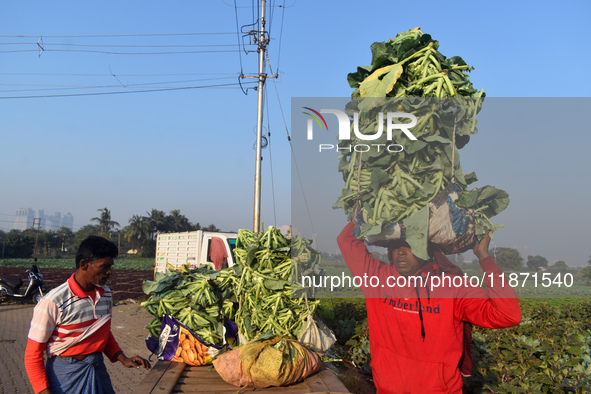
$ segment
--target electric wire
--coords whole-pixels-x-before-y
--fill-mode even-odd
[[[84,73],[33,73],[11,72],[0,72],[0,75],[11,75],[34,76],[82,76],[86,77],[93,76],[104,77],[106,76],[111,78],[112,74]],[[118,76],[133,77],[151,77],[174,76],[186,76],[209,75],[239,75],[239,73],[234,72],[230,73],[173,73],[151,74],[117,74]]]
[[[285,0],[283,0],[282,15],[279,38],[278,46],[277,65],[276,69],[276,73],[279,73],[279,67],[281,55],[282,40],[284,23],[285,9]]]
[[[72,49],[42,49],[41,52],[59,52],[82,53],[95,53],[99,54],[120,55],[168,55],[189,54],[212,53],[232,53],[240,51],[240,49],[228,50],[214,50],[192,51],[176,51],[154,52],[124,52],[106,51],[94,50]],[[1,50],[0,53],[8,53],[31,52],[38,52],[38,49],[23,49],[21,50]]]
[[[238,14],[236,0],[234,0],[235,21],[236,23],[236,32],[239,49],[241,47],[240,36],[240,31],[238,19]],[[241,74],[243,73],[243,66],[242,62],[241,51],[239,51],[239,60],[240,64]]]
[[[277,99],[287,135],[287,139],[290,146],[292,160],[293,160],[298,180],[303,197],[304,202],[311,228],[312,228],[312,233],[316,234],[313,223],[309,207],[306,196],[305,190],[297,163],[295,151],[292,143],[288,127],[285,119],[285,115],[283,109],[276,84],[273,78],[273,83],[275,88]]]
[[[123,94],[143,93],[147,93],[167,91],[190,90],[194,89],[217,88],[228,88],[232,87],[236,88],[240,87],[238,83],[229,83],[227,84],[206,85],[198,86],[179,87],[173,88],[152,89],[142,90],[124,91],[104,92],[82,93],[65,94],[47,95],[16,96],[0,96],[0,99],[18,99],[41,98],[69,97],[92,96]],[[250,83],[255,85],[255,82]]]
[[[203,33],[149,33],[127,34],[113,34],[91,35],[0,35],[0,38],[90,38],[113,37],[152,37],[179,36],[189,36],[212,35],[230,35],[235,34],[232,32],[207,32]]]
[[[59,90],[90,89],[118,88],[122,86],[126,88],[132,87],[137,89],[150,87],[156,85],[173,84],[208,81],[233,79],[235,77],[220,77],[218,78],[213,78],[197,79],[174,81],[139,83],[122,85],[52,85],[44,84],[46,85],[34,84],[0,84],[0,86],[36,86],[41,88],[31,89],[12,89],[0,90],[0,92],[17,92],[36,91]],[[174,86],[163,86],[160,88],[171,88]]]
[[[255,15],[255,0],[251,0],[252,18],[253,24],[254,26],[257,22],[257,17]]]
[[[270,13],[268,19],[268,25],[267,32],[269,37],[271,37],[272,33],[272,28],[274,17],[275,4],[275,0],[271,0],[270,11]]]
[[[164,45],[142,45],[120,44],[86,44],[64,43],[48,43],[46,42],[42,45],[44,49],[47,46],[61,46],[84,47],[104,47],[127,48],[188,48],[211,47],[229,47],[240,46],[240,44],[182,44],[174,45],[170,44]],[[6,43],[0,42],[0,45],[38,45],[34,42]]]
[[[250,6],[246,5],[248,6],[238,6],[238,8],[251,8],[254,6]],[[294,0],[293,4],[292,4],[286,8],[290,8],[292,7],[296,4],[296,0]],[[225,1],[223,1],[223,3],[230,7],[234,7],[233,6]],[[275,6],[278,7],[282,7],[280,6]]]
[[[272,154],[271,139],[271,127],[269,111],[268,95],[266,94],[264,95],[265,101],[265,107],[267,115],[267,121],[268,143],[269,151],[270,171],[271,181],[272,201],[273,209],[274,225],[277,226],[276,206],[275,193],[274,181],[273,164]],[[267,85],[264,85],[265,94],[267,92]]]

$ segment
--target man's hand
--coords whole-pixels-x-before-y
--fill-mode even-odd
[[[118,356],[117,359],[119,361],[126,367],[129,368],[139,368],[143,366],[146,369],[150,369],[151,367],[150,363],[145,359],[137,355],[130,358],[126,357],[122,351]]]
[[[489,256],[488,250],[491,239],[490,237],[488,228],[485,228],[485,233],[482,238],[481,241],[474,246],[473,251],[477,258],[481,261]]]

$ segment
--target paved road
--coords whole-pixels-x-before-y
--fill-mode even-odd
[[[33,305],[7,304],[0,304],[0,394],[9,394],[34,393],[27,377],[23,361],[30,321],[33,313]],[[143,328],[152,318],[139,304],[130,302],[117,305],[113,310],[112,333],[127,356],[138,354],[146,359],[150,355],[145,345],[145,338],[148,332]],[[112,380],[115,391],[119,394],[130,393],[133,389],[143,378],[147,372],[146,370],[131,369],[125,368],[119,363],[112,364],[107,360],[106,364]]]

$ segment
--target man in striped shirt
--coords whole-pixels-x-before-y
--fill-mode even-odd
[[[119,249],[111,242],[99,236],[90,236],[81,243],[76,256],[76,271],[66,282],[49,292],[35,308],[25,353],[25,366],[35,393],[78,393],[82,394],[114,393],[110,379],[103,361],[103,353],[113,362],[120,361],[124,366],[150,369],[150,363],[140,356],[126,357],[111,333],[112,294],[106,283],[112,272],[112,266]],[[47,354],[47,361],[44,366],[43,352]]]

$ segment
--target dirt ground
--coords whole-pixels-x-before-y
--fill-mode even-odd
[[[115,301],[121,301],[129,299],[140,300],[144,300],[148,297],[142,292],[142,284],[144,280],[153,280],[153,271],[133,270],[114,270],[112,275],[107,284],[111,289]],[[41,268],[40,271],[43,277],[47,290],[53,289],[66,281],[71,276],[74,271],[73,269],[61,269],[55,268],[45,269]],[[25,272],[27,268],[13,267],[0,267],[0,275],[22,279],[24,283],[21,289],[26,289],[28,282]]]

